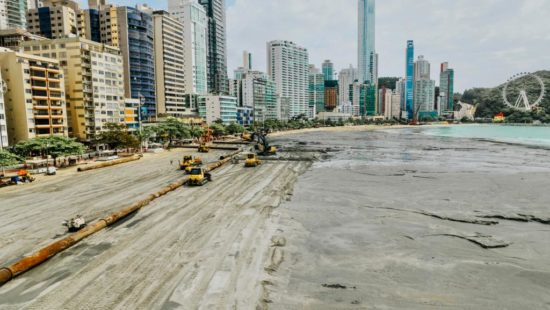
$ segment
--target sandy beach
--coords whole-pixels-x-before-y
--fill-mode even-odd
[[[40,266],[18,277],[0,288],[0,309],[442,309],[548,309],[550,305],[550,237],[550,216],[546,210],[550,195],[546,188],[550,174],[549,150],[475,140],[422,135],[421,128],[358,126],[276,133],[272,135],[273,142],[284,150],[279,155],[288,160],[266,160],[259,168],[245,169],[242,163],[230,164],[215,172],[213,182],[198,188],[184,187],[162,197],[123,222],[90,237]],[[92,220],[141,198],[182,177],[174,163],[190,151],[172,150],[139,161],[85,173],[68,173],[28,185],[0,190],[0,264],[5,265],[66,234],[61,221],[78,213]],[[204,160],[215,161],[222,153],[213,151]]]

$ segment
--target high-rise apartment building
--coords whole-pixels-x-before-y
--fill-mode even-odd
[[[236,98],[228,96],[210,95],[200,96],[198,105],[199,115],[205,120],[207,124],[211,124],[218,120],[221,120],[223,124],[227,125],[237,122],[237,105]]]
[[[401,115],[401,95],[399,92],[395,91],[387,90],[385,93],[385,97],[384,102],[385,106],[384,111],[384,117],[389,120],[392,119],[399,119]]]
[[[282,41],[272,41],[267,43],[267,68],[268,74],[277,86],[277,91],[281,98],[288,98],[289,107],[288,112],[289,117],[293,117],[308,114],[308,87],[309,65],[309,58],[307,49],[299,46],[293,42],[280,40]]]
[[[153,26],[153,18],[149,8],[145,7],[120,7],[116,8],[117,22],[116,28],[111,24],[111,31],[117,30],[117,44],[112,45],[118,47],[122,54],[124,66],[125,86],[125,97],[142,100],[142,108],[141,112],[143,121],[154,120],[157,116],[155,81],[154,41]],[[115,41],[114,38],[107,40]]]
[[[368,82],[372,84],[377,84],[377,57],[375,47],[375,0],[358,0],[358,79],[360,83]]]
[[[414,65],[414,79],[415,81],[422,80],[429,80],[431,76],[430,72],[431,68],[429,61],[428,61],[423,57],[425,56],[420,55]]]
[[[54,135],[67,136],[68,132],[68,125],[65,98],[65,88],[63,72],[58,61],[53,59],[40,56],[41,52],[31,55],[17,52],[4,48],[0,48],[0,70],[4,80],[3,95],[7,129],[10,145],[14,145],[20,141],[38,137],[45,137]]]
[[[26,0],[0,0],[0,30],[10,29],[17,28],[26,29],[26,12],[28,8],[28,4]]]
[[[325,88],[324,95],[324,111],[331,111],[331,112],[335,110],[338,104],[338,81],[334,80],[328,80],[324,82],[324,90]]]
[[[311,116],[314,118],[316,113],[323,112],[325,111],[325,75],[318,70],[314,65],[309,65],[309,84],[308,88],[309,96],[309,109],[313,111]]]
[[[435,80],[427,80],[423,79],[415,82],[414,102],[415,108],[415,114],[418,110],[418,118],[429,117],[434,117],[438,114],[434,108],[435,96]]]
[[[438,108],[442,114],[446,114],[454,112],[454,70],[449,67],[447,62],[441,64],[440,79],[440,88],[439,99],[440,105]]]
[[[324,76],[325,81],[330,81],[334,80],[334,64],[329,60],[325,60],[322,65],[322,72]]]
[[[77,16],[80,10],[77,2],[70,0],[66,0],[62,1],[44,1],[42,7],[31,9],[27,11],[27,29],[30,33],[52,39],[74,37],[79,36]]]
[[[226,34],[226,23],[225,0],[199,0],[199,2],[204,8],[206,12],[208,22],[207,33],[208,31],[207,46],[208,87],[208,92],[216,94],[228,94],[227,61]]]
[[[1,150],[8,146],[8,138],[7,125],[5,109],[4,98],[4,90],[8,91],[7,90],[7,84],[4,84],[4,83],[2,79],[2,73],[0,69],[0,150]]]
[[[354,81],[358,79],[357,74],[357,70],[350,64],[349,68],[343,69],[340,72],[338,77],[339,93],[339,104],[350,103],[349,94],[349,90]]]
[[[406,56],[405,80],[404,99],[404,106],[402,109],[406,114],[406,119],[413,119],[414,115],[414,42],[411,40],[407,41]]]
[[[208,36],[207,29],[208,25],[206,13],[203,7],[195,0],[179,0],[177,1],[169,0],[169,9],[171,13],[177,20],[183,24],[184,36],[184,58],[185,94],[193,94],[204,95],[208,93],[208,77],[207,54],[207,42]]]
[[[67,102],[67,112],[69,124],[69,135],[82,140],[90,141],[98,134],[104,130],[107,123],[124,123],[124,112],[125,106],[123,61],[119,49],[81,38],[61,39],[24,42],[23,46],[26,53],[58,59],[65,74],[65,95]]]
[[[431,80],[430,69],[430,63],[423,56],[419,56],[414,65],[414,109],[420,118],[427,117],[432,117],[436,116],[435,103],[435,81]]]
[[[376,86],[369,83],[362,83],[355,81],[351,87],[351,95],[353,107],[354,115],[363,117],[370,116],[377,116],[377,104],[376,100],[377,94]]]
[[[276,85],[265,73],[258,71],[247,71],[243,76],[241,83],[241,99],[240,106],[252,108],[252,112],[253,120],[259,122],[263,122],[270,119],[276,119],[277,115],[278,105]]]
[[[157,113],[159,114],[177,117],[182,117],[189,113],[185,105],[184,44],[183,24],[172,18],[168,12],[164,11],[156,11],[153,13],[154,31],[155,74],[156,85]]]

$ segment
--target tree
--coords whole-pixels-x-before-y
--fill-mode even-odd
[[[213,123],[210,127],[210,129],[212,129],[214,137],[215,136],[221,136],[225,134],[225,127],[222,125],[217,123]]]
[[[85,149],[84,145],[74,139],[60,136],[51,136],[49,137],[45,137],[35,138],[19,142],[19,143],[14,146],[14,152],[18,155],[22,157],[40,156],[45,159],[49,155],[56,161],[58,157],[62,156],[79,155],[84,153]]]
[[[225,128],[228,134],[232,134],[231,135],[243,133],[245,130],[243,126],[237,123],[232,123]]]
[[[97,142],[108,145],[110,149],[115,150],[123,148],[135,148],[139,147],[140,142],[137,137],[129,133],[127,127],[123,124],[111,123],[105,124],[106,130],[100,133],[97,138]]]
[[[21,162],[21,159],[16,155],[10,152],[4,150],[0,150],[0,167],[12,166],[16,165]]]
[[[191,132],[191,128],[173,117],[169,117],[163,122],[156,126],[157,135],[160,137],[168,140],[168,146],[170,147],[175,139],[188,139],[192,137]]]
[[[193,138],[198,138],[204,135],[205,130],[201,127],[199,126],[192,126],[190,129],[190,133]]]

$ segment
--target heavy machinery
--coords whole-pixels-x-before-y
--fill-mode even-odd
[[[248,142],[252,142],[253,140],[253,136],[249,133],[243,133],[241,136],[242,140]]]
[[[192,165],[194,161],[193,162],[193,157],[188,155],[185,155],[180,163],[180,168],[181,170],[185,170],[190,166]]]
[[[64,221],[63,224],[65,226],[68,228],[69,232],[75,232],[80,230],[86,226],[86,222],[83,216],[79,215],[77,215],[77,216],[69,220]]]
[[[263,128],[258,130],[252,135],[252,139],[257,141],[255,147],[257,151],[258,155],[268,156],[271,155],[276,155],[277,149],[276,147],[270,145],[267,139],[267,134],[269,133],[267,129]]]
[[[245,167],[256,167],[261,164],[261,162],[258,158],[256,154],[250,153],[252,154],[248,154],[245,163]]]
[[[189,178],[188,185],[193,186],[201,186],[211,181],[212,181],[212,177],[210,173],[205,170],[207,169],[200,167],[196,167],[192,168],[189,174]]]
[[[206,144],[207,143],[201,143],[198,148],[198,152],[203,153],[208,153],[210,149],[209,148]]]

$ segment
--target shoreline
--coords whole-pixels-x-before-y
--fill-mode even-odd
[[[278,137],[290,135],[295,134],[307,133],[322,132],[346,132],[367,131],[371,131],[385,129],[396,129],[413,128],[417,126],[405,125],[360,125],[358,126],[348,126],[326,127],[298,129],[283,131],[279,131],[269,134],[270,137]],[[431,126],[440,126],[438,125],[428,125]]]

